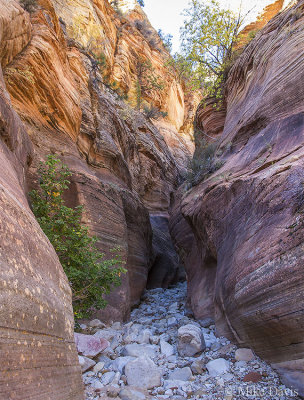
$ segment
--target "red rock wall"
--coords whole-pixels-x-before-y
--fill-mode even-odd
[[[180,139],[176,128],[167,121],[162,132],[139,113],[132,110],[102,83],[102,75],[93,68],[91,59],[66,36],[67,24],[59,20],[59,10],[64,15],[65,1],[40,0],[38,10],[30,17],[15,1],[0,0],[0,147],[0,160],[1,268],[0,343],[1,351],[0,398],[24,400],[79,400],[83,398],[82,380],[73,338],[73,317],[70,288],[54,250],[40,229],[28,205],[27,193],[36,183],[36,170],[38,163],[51,153],[56,154],[69,166],[73,173],[71,186],[67,198],[68,205],[84,204],[85,210],[84,221],[98,238],[98,246],[108,257],[112,248],[119,246],[128,271],[120,287],[108,296],[109,306],[96,315],[103,320],[125,319],[145,288],[153,259],[152,231],[149,212],[167,216],[171,196],[176,187],[180,168],[189,153],[189,137],[185,131]],[[112,47],[111,37],[118,32],[112,9],[107,2],[95,0],[94,7],[103,35]],[[183,90],[175,83],[173,94],[167,101],[173,115],[182,115],[179,124],[188,123],[189,110],[180,110],[180,104],[175,104],[174,90]],[[129,48],[134,31],[133,27],[126,44]],[[93,3],[84,1],[83,5],[91,7]],[[137,49],[142,38],[138,35]]]
[[[54,250],[41,230],[30,209],[26,197],[25,174],[33,155],[33,147],[20,119],[14,111],[3,80],[2,69],[26,46],[31,35],[31,25],[28,17],[17,4],[1,0],[0,29],[0,164],[1,168],[0,181],[0,276],[0,354],[1,358],[0,377],[0,398],[22,400],[60,400],[64,399],[77,400],[83,399],[83,386],[73,334],[74,323],[71,302],[71,289]]]
[[[224,165],[207,179],[177,199],[171,221],[171,230],[185,260],[189,284],[188,300],[197,318],[211,317],[215,318],[218,333],[228,336],[243,346],[250,346],[262,357],[270,361],[284,373],[284,382],[295,385],[304,393],[304,329],[303,230],[304,226],[303,211],[304,176],[303,168],[304,120],[304,56],[304,4],[301,0],[293,8],[283,12],[268,23],[265,27],[245,49],[230,72],[226,88],[227,114],[217,153]]]
[[[31,40],[26,47],[5,69],[5,78],[13,106],[24,121],[34,147],[33,161],[28,178],[30,188],[35,184],[37,163],[51,153],[57,154],[73,170],[72,185],[66,200],[72,206],[83,203],[85,210],[84,221],[98,238],[98,246],[107,256],[111,256],[110,250],[119,247],[129,273],[123,279],[122,286],[109,295],[109,307],[97,313],[100,319],[126,319],[132,306],[138,302],[147,282],[149,270],[153,263],[152,234],[149,213],[160,213],[167,216],[171,196],[177,185],[179,171],[190,153],[185,138],[179,136],[175,128],[167,122],[158,129],[140,113],[129,107],[102,83],[102,74],[93,68],[91,59],[72,42],[68,42],[51,1],[43,0],[41,6],[31,18],[32,28]],[[104,3],[105,9],[98,9],[109,26],[114,11],[108,3],[98,1],[99,6]],[[106,36],[112,32],[106,28]],[[58,9],[65,16],[64,9]]]

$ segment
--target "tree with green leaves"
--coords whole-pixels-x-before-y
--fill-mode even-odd
[[[81,318],[89,315],[91,310],[103,308],[107,304],[103,297],[104,294],[108,294],[113,286],[120,286],[120,275],[126,272],[118,250],[114,250],[113,259],[105,259],[103,254],[96,247],[97,238],[89,235],[89,230],[82,222],[83,206],[72,208],[66,206],[63,198],[64,192],[68,189],[70,182],[69,178],[72,174],[68,167],[53,155],[49,155],[45,163],[41,163],[38,170],[39,178],[39,188],[30,192],[31,203],[33,211],[41,227],[53,246],[67,276],[72,290],[73,306],[76,317]]]
[[[185,58],[189,61],[196,73],[200,75],[204,83],[204,88],[210,91],[217,93],[225,76],[226,69],[231,60],[233,47],[238,35],[242,21],[240,14],[236,15],[232,11],[222,8],[216,0],[211,0],[207,3],[200,0],[191,0],[189,8],[184,11],[186,17],[184,24],[181,30],[182,47]]]
[[[137,104],[136,105],[138,110],[142,109],[141,108],[143,97],[147,97],[153,90],[164,90],[164,83],[160,77],[155,71],[150,60],[148,60],[141,58],[137,58],[136,65],[136,73],[137,77],[136,88],[136,100]]]
[[[186,90],[193,91],[201,89],[203,82],[202,78],[198,72],[195,69],[192,63],[182,54],[176,52],[167,60],[167,65],[172,68],[172,72],[176,74],[177,78],[181,83],[185,85]]]

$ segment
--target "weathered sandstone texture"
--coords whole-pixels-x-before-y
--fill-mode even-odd
[[[188,123],[192,122],[192,111],[196,106],[199,100],[198,96],[185,92],[184,84],[177,79],[176,74],[168,65],[168,54],[159,36],[136,1],[126,1],[121,0],[117,2],[120,12],[116,13],[111,5],[105,0],[96,0],[92,1],[86,0],[79,1],[53,0],[54,7],[57,15],[61,20],[65,30],[69,36],[89,50],[93,51],[98,54],[103,53],[106,58],[105,74],[109,82],[115,82],[121,92],[128,95],[128,101],[135,106],[136,102],[137,66],[138,62],[146,61],[150,62],[153,69],[164,85],[164,90],[152,89],[143,96],[145,101],[158,107],[168,114],[167,120],[178,130]]]
[[[192,144],[187,129],[192,119],[190,103],[198,100],[193,97],[185,97],[182,86],[171,73],[168,79],[164,67],[164,51],[151,50],[147,41],[133,24],[132,19],[119,19],[107,1],[60,1],[40,0],[36,12],[30,16],[19,5],[17,1],[0,0],[0,153],[1,275],[0,333],[1,354],[0,397],[4,399],[31,400],[79,400],[84,398],[79,364],[73,337],[74,324],[69,285],[54,250],[41,230],[29,207],[27,193],[36,183],[36,170],[38,163],[51,153],[60,157],[73,171],[72,183],[67,196],[69,206],[85,205],[84,221],[98,238],[98,246],[108,257],[112,248],[119,246],[128,271],[120,287],[108,297],[109,306],[98,314],[101,319],[123,319],[128,317],[131,306],[137,303],[147,283],[149,269],[153,267],[156,253],[153,249],[150,213],[161,213],[166,219],[171,197],[178,183],[179,173],[191,151]],[[168,85],[162,97],[150,92],[150,101],[169,113],[160,130],[139,113],[132,110],[101,82],[105,80],[87,52],[84,33],[91,32],[106,54],[108,81],[120,81],[119,88],[125,84],[131,100],[135,82],[134,65],[137,56],[141,51],[153,60],[153,64]],[[87,29],[71,32],[74,18],[96,23],[92,32]],[[136,18],[146,18],[138,7],[132,15]],[[177,257],[171,245],[174,269],[176,273]],[[167,286],[176,277],[165,272]]]
[[[74,342],[73,331],[74,325],[69,284],[54,250],[41,230],[30,209],[26,198],[25,175],[33,154],[33,148],[20,119],[13,108],[3,80],[2,70],[28,43],[31,36],[31,26],[29,18],[17,3],[6,0],[1,0],[0,5],[0,161],[1,168],[0,181],[0,273],[1,277],[0,282],[0,354],[1,358],[0,377],[0,398],[22,400],[83,400],[83,387],[80,368]]]
[[[194,123],[197,131],[201,131],[204,132],[204,136],[196,135],[196,139],[197,141],[203,138],[207,142],[211,143],[222,135],[223,130],[226,116],[226,106],[225,102],[219,106],[216,99],[212,97],[206,99],[199,105],[197,109]],[[200,143],[197,142],[195,146],[197,151]]]
[[[229,337],[244,347],[250,347],[260,356],[273,363],[283,374],[285,383],[295,386],[304,395],[304,289],[303,268],[304,256],[303,237],[304,171],[303,167],[304,121],[304,2],[300,1],[292,8],[284,11],[269,22],[246,48],[231,70],[226,86],[227,115],[223,125],[223,132],[218,142],[217,156],[225,163],[220,169],[186,193],[180,192],[173,207],[170,227],[185,262],[188,280],[188,300],[197,318],[214,317],[218,333]],[[201,127],[213,120],[208,114],[199,109],[198,118],[208,117],[207,121],[200,121]]]
[[[106,0],[80,1],[42,0],[32,17],[27,46],[5,67],[4,76],[13,107],[21,118],[34,146],[31,166],[27,175],[29,188],[35,186],[37,164],[52,152],[59,156],[73,172],[72,183],[66,200],[71,207],[83,203],[85,210],[84,221],[98,240],[98,245],[107,257],[111,257],[111,249],[118,247],[128,272],[122,279],[122,285],[108,296],[109,305],[105,310],[98,312],[98,317],[103,320],[127,319],[131,307],[137,303],[147,284],[149,271],[157,260],[153,247],[150,215],[162,215],[167,218],[171,197],[177,186],[180,173],[184,167],[193,147],[188,127],[193,117],[190,108],[197,100],[195,95],[185,95],[183,86],[164,64],[168,56],[158,36],[138,6],[121,17],[116,13]],[[168,112],[168,118],[157,122],[157,126],[127,104],[104,83],[116,81],[122,93],[128,93],[132,103],[132,91],[137,79],[134,66],[138,57],[148,58],[168,87],[159,93],[149,93],[150,101]],[[179,266],[178,259],[167,232],[167,244],[170,249],[167,266],[160,284],[165,287],[177,279]],[[93,43],[98,43],[107,60],[106,68],[109,81],[105,77],[105,71],[99,69],[88,48]],[[149,28],[151,39],[144,37],[135,22],[141,18]],[[148,40],[158,37],[157,48]],[[127,85],[124,89],[119,83]]]

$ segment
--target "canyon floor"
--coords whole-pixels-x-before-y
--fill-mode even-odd
[[[124,400],[197,399],[211,400],[220,399],[263,399],[270,400],[299,399],[296,394],[282,385],[276,373],[270,366],[255,355],[248,349],[239,349],[223,337],[216,337],[215,327],[211,320],[195,321],[185,309],[186,293],[186,283],[181,283],[169,289],[155,289],[146,291],[138,308],[132,310],[130,322],[123,324],[116,322],[107,326],[97,320],[90,321],[87,325],[81,325],[82,333],[92,335],[96,338],[108,339],[110,346],[97,356],[89,358],[80,355],[80,360],[84,371],[83,378],[86,389],[86,400],[109,399],[115,398]]]

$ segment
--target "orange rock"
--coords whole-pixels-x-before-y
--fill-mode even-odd
[[[0,66],[0,163],[1,167],[0,182],[1,260],[0,349],[1,360],[0,383],[0,397],[4,399],[57,399],[83,400],[83,387],[80,368],[73,338],[73,312],[71,302],[71,292],[68,282],[54,250],[40,228],[28,205],[25,174],[33,156],[33,148],[22,123],[13,108],[2,78],[2,70]],[[0,37],[1,65],[4,66],[28,44],[30,28],[29,19],[17,3],[5,0],[0,3]]]
[[[66,197],[70,206],[83,204],[86,211],[84,220],[98,239],[98,247],[111,258],[111,249],[119,246],[122,258],[126,261],[128,274],[122,278],[122,286],[113,291],[108,297],[109,305],[106,309],[98,312],[98,317],[105,320],[119,320],[127,318],[131,307],[137,303],[147,283],[148,273],[153,263],[152,250],[152,232],[149,213],[167,216],[171,196],[178,182],[178,176],[191,154],[192,146],[189,130],[185,129],[182,134],[177,133],[181,125],[194,118],[188,110],[197,97],[188,95],[185,105],[182,86],[168,72],[164,66],[164,54],[151,48],[133,23],[138,19],[146,19],[144,13],[138,8],[119,19],[107,2],[100,0],[93,2],[68,2],[44,0],[32,19],[32,39],[19,56],[14,58],[5,71],[5,80],[15,109],[23,119],[35,148],[35,154],[28,178],[31,186],[35,185],[37,163],[49,153],[57,153],[73,172],[72,185]],[[93,69],[92,61],[81,48],[71,41],[67,45],[64,30],[73,35],[84,46],[88,46],[88,35],[103,43],[103,49],[106,55],[108,71],[119,81],[133,85],[136,79],[132,65],[142,53],[151,58],[154,66],[171,87],[172,91],[163,90],[163,100],[156,93],[155,103],[165,105],[174,122],[160,122],[160,129],[120,100],[100,82],[103,78],[100,72]],[[78,32],[73,31],[74,18],[81,16]],[[116,34],[119,38],[115,47]],[[176,274],[169,274],[174,280]],[[153,29],[152,36],[158,35]]]

